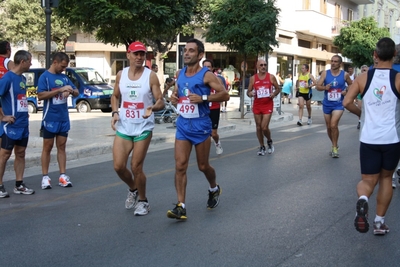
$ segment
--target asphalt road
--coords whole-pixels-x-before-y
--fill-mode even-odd
[[[126,187],[115,174],[111,160],[68,169],[74,188],[62,188],[55,186],[50,190],[40,190],[40,174],[25,178],[26,183],[35,189],[36,193],[30,196],[11,194],[10,198],[0,200],[0,233],[1,239],[0,266],[251,266],[398,266],[400,239],[399,215],[396,211],[400,196],[396,190],[386,220],[391,232],[384,236],[374,236],[371,231],[362,235],[354,229],[353,222],[357,197],[355,187],[360,178],[358,143],[357,118],[346,111],[341,121],[339,145],[340,159],[332,159],[328,154],[330,147],[321,112],[315,112],[312,126],[297,127],[294,121],[272,129],[276,153],[262,157],[256,155],[258,145],[254,133],[227,137],[222,139],[224,154],[219,157],[215,156],[215,149],[211,148],[211,163],[216,169],[218,182],[222,189],[220,204],[216,209],[209,211],[206,207],[208,183],[199,171],[193,154],[188,168],[187,207],[188,220],[184,222],[168,219],[166,215],[167,210],[173,208],[175,201],[173,149],[166,146],[148,153],[145,168],[148,179],[147,187],[148,197],[152,210],[147,216],[135,217],[132,210],[125,210],[124,203],[127,194]],[[375,217],[375,194],[370,200],[370,221]],[[12,193],[13,181],[7,181],[4,186]],[[57,173],[50,173],[51,177],[57,177]]]

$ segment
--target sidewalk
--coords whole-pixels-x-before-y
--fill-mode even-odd
[[[85,114],[70,110],[71,130],[68,138],[67,147],[67,160],[70,161],[74,160],[87,159],[94,156],[111,153],[115,133],[111,128],[111,117],[110,113],[103,113],[99,111],[94,111]],[[219,132],[222,138],[229,136],[250,132],[255,132],[255,128],[253,115],[251,111],[246,113],[243,119],[241,119],[241,113],[238,111],[240,98],[233,95],[228,102],[227,113],[221,113]],[[41,166],[41,161],[42,139],[39,135],[42,113],[40,112],[36,114],[30,114],[30,136],[28,146],[26,153],[26,168]],[[173,144],[175,136],[175,127],[170,123],[164,123],[160,124],[156,124],[153,132],[153,136],[150,147],[158,146],[163,143],[169,143]],[[271,119],[271,128],[280,123],[284,122],[293,121],[295,113],[297,116],[297,103],[294,98],[291,105],[286,104],[282,106],[282,111],[280,116],[276,110]],[[56,155],[57,150],[54,144],[51,156],[51,165],[57,164]],[[6,166],[6,171],[13,171],[13,166],[14,156],[12,155]]]

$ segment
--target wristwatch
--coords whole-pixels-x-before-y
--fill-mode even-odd
[[[111,113],[113,118],[114,114],[119,114],[119,112],[118,111],[114,111]]]
[[[202,95],[202,100],[204,101],[208,101],[208,95]]]

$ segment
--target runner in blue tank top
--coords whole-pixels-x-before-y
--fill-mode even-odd
[[[342,62],[342,57],[338,55],[334,55],[331,59],[331,69],[322,72],[320,79],[318,80],[316,88],[320,91],[324,91],[323,110],[327,129],[327,133],[332,145],[330,155],[334,158],[339,158],[338,147],[338,143],[339,133],[338,124],[344,110],[342,102],[345,95],[346,82],[350,87],[352,81],[348,73],[340,70]]]
[[[187,219],[185,204],[187,177],[187,170],[191,151],[194,144],[197,160],[199,170],[204,173],[210,185],[207,206],[210,209],[215,208],[219,202],[219,197],[221,190],[219,186],[216,182],[216,176],[215,171],[209,163],[209,156],[211,140],[210,136],[212,127],[209,115],[209,102],[219,102],[229,100],[229,95],[217,77],[206,68],[202,68],[199,63],[204,55],[204,44],[200,41],[196,39],[192,39],[187,42],[184,51],[184,62],[186,66],[177,76],[178,77],[175,89],[171,97],[171,102],[177,105],[179,116],[176,123],[177,128],[175,142],[175,158],[176,162],[175,183],[177,193],[178,201],[174,209],[168,210],[167,215],[170,218],[183,220]],[[211,87],[215,90],[215,94],[210,94]]]

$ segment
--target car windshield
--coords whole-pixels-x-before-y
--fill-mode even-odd
[[[99,73],[93,69],[75,69],[76,73],[81,77],[84,83],[84,84],[95,85],[102,85],[107,84]]]

